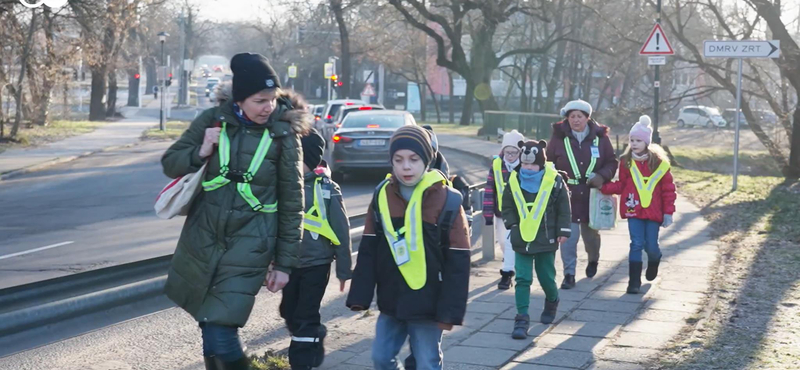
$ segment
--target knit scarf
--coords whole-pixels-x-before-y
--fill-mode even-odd
[[[520,163],[520,159],[519,157],[513,162],[509,162],[504,160],[504,162],[509,172],[513,171],[519,164]]]
[[[242,109],[235,103],[233,103],[233,109],[236,115],[240,122],[246,126],[251,126],[256,124],[248,118]]]
[[[640,155],[638,155],[635,153],[631,152],[632,159],[639,162],[643,162],[648,160],[649,158],[649,151],[646,151],[646,152]]]
[[[521,188],[529,193],[534,194],[538,193],[543,177],[545,171],[540,169],[539,171],[528,170],[523,168],[519,170],[520,184]]]

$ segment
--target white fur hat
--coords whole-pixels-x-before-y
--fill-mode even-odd
[[[503,137],[501,150],[508,146],[515,147],[513,148],[518,148],[518,143],[525,140],[523,135],[516,130],[512,130],[512,131],[505,133]]]
[[[630,138],[637,138],[643,141],[648,145],[652,142],[652,135],[653,131],[651,127],[651,118],[646,115],[641,115],[638,121],[632,128],[629,135]]]
[[[591,117],[593,111],[592,106],[587,102],[579,99],[568,102],[560,111],[561,116],[567,117],[568,112],[574,110],[578,110],[587,113],[587,115]]]

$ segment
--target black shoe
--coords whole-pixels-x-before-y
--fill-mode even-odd
[[[214,357],[204,357],[205,369],[206,370],[218,370],[215,359]]]
[[[217,358],[215,358],[216,362],[216,369],[221,370],[247,370],[251,368],[249,366],[250,360],[245,356],[233,362],[224,362]]]
[[[589,262],[586,268],[586,276],[589,278],[593,278],[596,274],[597,272],[598,262]]]
[[[626,292],[629,294],[639,294],[641,285],[641,274],[643,263],[641,262],[629,262],[629,283]]]
[[[660,260],[655,260],[657,261],[648,261],[648,266],[646,272],[646,278],[648,281],[652,281],[657,277]]]
[[[544,308],[540,318],[541,323],[546,324],[551,324],[555,319],[557,312],[557,308],[560,300],[556,300],[555,302],[551,302],[546,299],[545,300]]]
[[[576,286],[575,277],[574,275],[566,274],[564,279],[561,285],[561,289],[571,289],[575,287]]]
[[[512,279],[515,275],[515,271],[505,271],[501,270],[500,272],[501,276],[501,280],[498,284],[498,289],[503,290],[508,290],[512,285],[513,287],[513,279]]]
[[[523,339],[527,338],[527,334],[529,327],[530,323],[530,319],[529,315],[525,314],[526,315],[516,314],[514,326],[512,333],[512,339]]]

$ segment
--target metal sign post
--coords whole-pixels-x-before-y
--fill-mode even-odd
[[[735,126],[733,167],[732,191],[736,191],[738,186],[739,164],[739,144],[740,138],[742,87],[742,80],[743,58],[778,58],[780,53],[780,40],[736,40],[726,41],[706,40],[704,43],[704,57],[709,58],[728,58],[732,57],[738,59],[738,73],[737,78],[736,101]]]
[[[660,112],[659,114],[660,92],[660,66],[666,64],[666,55],[673,55],[674,51],[663,30],[660,25],[661,19],[661,5],[662,1],[658,0],[656,4],[657,16],[656,23],[641,49],[639,54],[645,56],[649,56],[648,65],[655,66],[654,75],[654,81],[653,85],[654,89],[653,126],[653,143],[660,144],[661,140],[659,130]]]

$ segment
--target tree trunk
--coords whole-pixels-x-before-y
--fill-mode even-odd
[[[459,124],[463,126],[467,126],[470,125],[472,116],[472,108],[474,96],[475,84],[471,79],[466,79],[467,83],[462,111],[462,115]]]
[[[449,99],[448,103],[449,113],[449,123],[454,124],[455,122],[455,112],[454,97],[454,93],[453,78],[452,73],[449,69],[447,72],[450,86],[449,93]]]
[[[350,98],[351,82],[351,58],[349,34],[344,16],[342,0],[330,0],[330,6],[337,23],[340,35],[341,57],[342,71],[340,79],[343,83],[339,90],[344,98]]]
[[[437,123],[441,123],[441,117],[440,106],[439,102],[436,98],[436,95],[429,83],[428,83],[426,78],[425,83],[426,87],[427,86],[433,101],[436,111],[437,119]]]
[[[106,87],[106,82],[107,75],[106,70],[106,66],[104,62],[100,62],[99,64],[90,66],[92,72],[91,81],[91,95],[89,121],[104,121],[106,117],[106,108],[104,102]]]
[[[25,70],[30,54],[32,43],[33,34],[35,29],[35,24],[38,14],[36,9],[32,9],[32,15],[26,42],[24,48],[22,57],[19,77],[16,89],[16,107],[15,120],[10,133],[10,138],[15,138],[18,132],[21,119],[22,109],[21,103],[22,101],[22,84],[24,80]]]
[[[784,171],[784,176],[791,179],[796,179],[800,178],[800,106],[797,106],[794,111],[793,118],[793,127],[791,139],[789,162],[788,165]],[[798,91],[799,95],[800,91]]]
[[[118,86],[117,79],[116,70],[115,68],[111,68],[108,74],[108,96],[106,110],[106,117],[111,118],[115,116],[116,112],[116,106]]]

